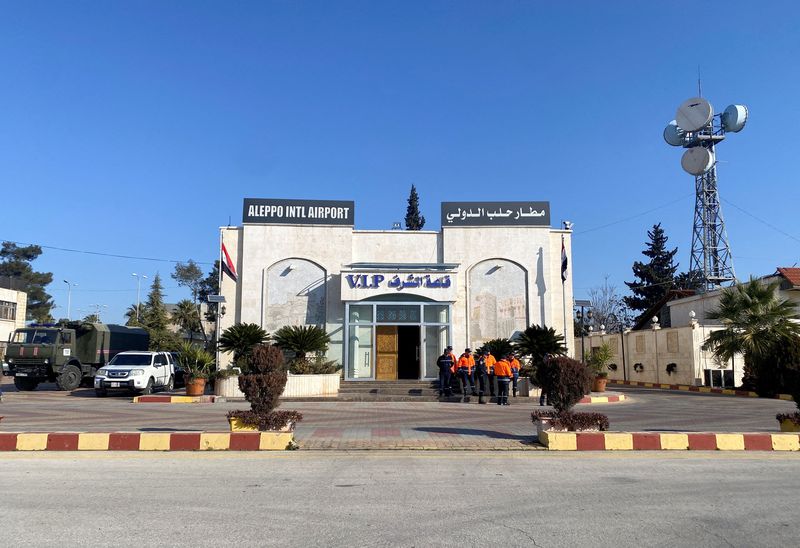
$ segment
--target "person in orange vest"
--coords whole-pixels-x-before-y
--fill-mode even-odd
[[[509,405],[508,398],[509,386],[513,374],[512,373],[510,362],[512,356],[508,355],[494,364],[494,370],[498,385],[497,405]]]
[[[513,397],[517,397],[517,386],[521,365],[519,361],[516,357],[512,355],[511,358],[510,364],[512,371],[513,396]]]
[[[474,385],[473,369],[475,365],[475,361],[471,353],[471,348],[466,348],[464,352],[460,357],[457,364],[457,373],[459,380],[464,402],[469,402],[469,395],[467,391],[469,389],[472,395],[477,395]]]
[[[494,371],[494,365],[497,361],[488,349],[484,350],[485,354],[485,360],[487,371],[488,380],[490,397],[494,397],[495,393],[496,383]]]

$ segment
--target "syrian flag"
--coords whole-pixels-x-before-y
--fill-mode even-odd
[[[222,264],[221,264],[223,272],[229,276],[234,282],[238,282],[238,277],[233,263],[231,259],[223,242],[221,248],[223,257]]]
[[[564,240],[564,236],[562,234],[561,264],[561,275],[562,283],[566,282],[567,276],[568,260],[566,252]]]

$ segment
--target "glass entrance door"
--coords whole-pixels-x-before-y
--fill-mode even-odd
[[[345,348],[345,379],[353,380],[435,379],[438,373],[435,361],[450,341],[450,327],[451,307],[449,303],[419,302],[368,302],[346,303],[346,318],[345,335],[348,342]]]

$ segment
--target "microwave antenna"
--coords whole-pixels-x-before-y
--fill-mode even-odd
[[[695,188],[696,194],[689,274],[694,278],[705,292],[736,280],[730,247],[720,204],[716,165],[716,145],[725,139],[726,133],[738,133],[746,124],[750,112],[745,105],[730,105],[721,113],[715,114],[712,104],[701,96],[685,100],[679,107],[675,117],[665,128],[663,136],[668,145],[685,148],[681,161],[682,168],[695,178]]]

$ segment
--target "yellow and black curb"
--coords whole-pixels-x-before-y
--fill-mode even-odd
[[[48,433],[22,432],[0,432],[0,451],[243,451],[257,451],[282,450],[294,448],[293,432],[99,432],[52,432]]]

